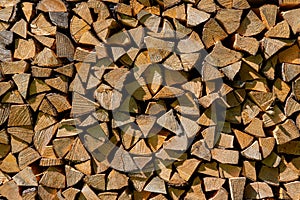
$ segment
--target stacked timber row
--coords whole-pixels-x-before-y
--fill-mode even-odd
[[[91,200],[104,199],[115,200],[146,199],[153,200],[176,199],[197,200],[206,199],[215,200],[234,199],[300,199],[300,40],[300,0],[263,1],[245,0],[36,0],[0,0],[0,199],[17,200],[21,199],[64,200],[82,199]]]

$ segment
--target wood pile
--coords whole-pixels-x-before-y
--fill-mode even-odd
[[[232,199],[300,199],[300,4],[299,0],[259,1],[251,0],[51,0],[0,0],[0,199],[16,200],[23,199],[61,200],[84,199],[89,200],[104,199],[112,200],[147,199],[151,200],[178,199],[194,200],[203,199],[217,200]]]

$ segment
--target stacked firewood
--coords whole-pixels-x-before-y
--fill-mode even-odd
[[[149,199],[153,200],[174,199],[198,200],[205,199],[217,200],[232,199],[300,199],[300,45],[300,0],[262,1],[246,0],[57,0],[0,0],[0,199],[16,200],[23,199],[61,200],[84,199],[90,200],[103,199]]]

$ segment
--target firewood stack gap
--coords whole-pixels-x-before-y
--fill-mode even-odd
[[[169,199],[200,200],[285,199],[300,200],[300,194],[300,0],[134,0],[0,0],[0,199],[17,200],[26,199],[57,200],[95,200],[99,199],[110,200],[165,200]]]

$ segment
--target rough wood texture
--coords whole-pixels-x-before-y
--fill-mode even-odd
[[[40,199],[44,200],[59,199],[73,200],[78,199],[119,199],[123,200],[136,199],[155,200],[178,199],[208,199],[212,200],[235,199],[299,199],[300,139],[300,64],[299,49],[300,39],[299,0],[260,1],[248,0],[132,0],[128,1],[112,0],[41,0],[37,1],[13,0],[0,0],[0,199]]]

